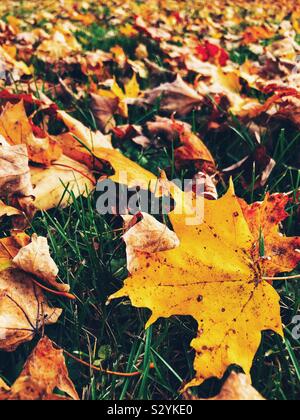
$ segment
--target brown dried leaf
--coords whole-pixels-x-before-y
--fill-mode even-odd
[[[174,155],[177,167],[180,167],[192,161],[205,161],[211,166],[211,170],[214,171],[216,165],[213,157],[204,143],[197,135],[193,133],[190,125],[174,119],[156,117],[156,121],[147,123],[147,128],[150,134],[157,139],[164,140],[174,144],[175,141],[179,139],[181,145],[175,149]]]
[[[114,114],[116,114],[118,110],[119,104],[119,99],[116,97],[113,98],[102,96],[95,94],[91,94],[91,108],[94,115],[99,128],[104,132],[108,132],[117,125],[114,118]]]
[[[264,401],[265,399],[252,387],[250,377],[243,374],[238,374],[233,371],[225,383],[219,395],[208,400],[212,401]],[[184,395],[186,400],[197,400],[199,399],[192,396],[190,396],[187,391]]]
[[[19,377],[10,389],[2,380],[0,383],[0,400],[69,400],[70,398],[74,400],[79,400],[79,397],[75,389],[74,385],[69,377],[62,350],[57,350],[49,338],[45,337],[40,340],[37,346],[29,357]],[[55,389],[65,393],[68,397],[64,397],[54,394]]]
[[[219,401],[233,400],[238,401],[245,401],[249,400],[254,401],[261,401],[266,400],[252,387],[250,377],[243,374],[238,374],[233,372],[228,379],[222,389],[221,393],[216,397],[212,400]]]
[[[267,150],[265,146],[258,145],[254,152],[250,155],[244,158],[240,161],[230,167],[223,170],[224,174],[232,176],[242,172],[242,181],[245,188],[252,188],[257,189],[265,186],[272,172],[276,165],[275,160],[270,157]],[[253,171],[255,168],[255,178],[256,180],[253,186]]]
[[[154,105],[161,97],[160,104],[160,110],[170,115],[171,114],[175,113],[180,116],[184,116],[191,112],[194,109],[200,106],[203,102],[203,97],[198,94],[194,89],[184,82],[182,78],[179,75],[173,83],[165,83],[152,90],[144,92],[143,98],[135,100],[135,103],[142,105]]]
[[[31,341],[40,329],[47,325],[56,323],[62,312],[60,309],[50,307],[40,288],[34,284],[32,277],[24,272],[14,268],[9,268],[4,270],[0,271],[0,350],[11,352],[15,350],[20,345],[26,342]]]

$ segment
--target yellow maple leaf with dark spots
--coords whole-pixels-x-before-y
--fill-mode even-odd
[[[258,238],[246,219],[239,200],[236,195],[232,184],[227,194],[222,198],[216,201],[205,200],[204,219],[203,224],[191,226],[185,224],[187,209],[183,206],[185,214],[177,214],[177,206],[182,204],[177,196],[175,210],[168,216],[181,243],[178,248],[162,252],[151,253],[136,249],[134,251],[138,262],[121,290],[113,295],[110,299],[128,296],[134,306],[149,308],[152,312],[147,328],[162,317],[167,318],[174,315],[192,316],[198,322],[198,334],[191,344],[196,353],[194,365],[196,376],[186,387],[198,386],[211,377],[221,378],[229,366],[233,364],[240,365],[248,375],[252,366],[253,360],[260,344],[262,331],[271,330],[282,336],[283,332],[278,293],[262,276],[267,275],[257,255]],[[294,264],[300,261],[299,254],[293,249]],[[275,272],[271,270],[272,277]]]

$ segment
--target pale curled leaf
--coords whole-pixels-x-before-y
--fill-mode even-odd
[[[52,257],[51,259],[47,238],[34,234],[31,239],[31,243],[20,250],[13,260],[13,263],[20,269],[26,272],[34,275],[45,282],[47,284],[63,292],[69,292],[70,288],[68,285],[61,284],[57,282],[58,268]]]
[[[217,181],[211,176],[203,172],[200,172],[196,174],[194,178],[194,182],[196,182],[197,187],[195,188],[200,188],[201,193],[203,193],[204,197],[209,200],[217,200],[218,198],[218,192],[216,187],[217,183]]]
[[[28,155],[26,145],[21,145],[11,146],[4,142],[0,139],[0,161],[0,196],[5,197],[14,195],[27,196],[32,195],[32,188],[30,175],[30,171],[28,163]]]
[[[140,252],[146,252],[151,253],[165,251],[173,249],[179,246],[179,240],[176,234],[170,230],[167,226],[159,222],[152,216],[143,212],[141,221],[137,223],[126,232],[123,237],[126,244],[127,260],[127,264],[129,272],[132,273],[138,268],[139,260],[138,256]],[[132,220],[132,216],[123,216],[123,218],[127,224]]]

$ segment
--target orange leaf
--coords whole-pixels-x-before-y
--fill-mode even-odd
[[[62,350],[55,349],[54,345],[49,338],[45,337],[39,341],[37,346],[29,357],[20,375],[11,388],[4,383],[0,381],[0,400],[67,400],[71,398],[74,400],[79,400],[79,397],[72,382],[69,377]],[[65,396],[60,396],[54,393],[57,389],[67,395]]]
[[[241,199],[241,203],[245,217],[252,233],[256,241],[254,249],[254,257],[259,263],[261,267],[261,272],[266,274],[271,277],[279,273],[288,272],[292,271],[300,262],[300,237],[292,238],[285,237],[280,233],[279,224],[289,216],[285,209],[290,200],[289,196],[282,194],[278,194],[270,195],[268,193],[263,203],[255,203],[249,206]],[[264,242],[265,254],[263,258],[260,258],[259,251],[260,247],[259,245],[260,237]]]

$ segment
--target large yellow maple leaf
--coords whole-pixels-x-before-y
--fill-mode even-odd
[[[246,374],[250,373],[254,357],[260,344],[262,331],[271,330],[283,336],[278,292],[263,277],[268,275],[267,267],[262,262],[275,256],[276,246],[281,240],[281,267],[288,267],[291,271],[299,261],[300,238],[295,238],[292,249],[284,253],[292,244],[279,235],[278,219],[276,229],[272,218],[273,227],[266,225],[254,229],[253,224],[265,210],[266,206],[258,205],[248,215],[248,222],[232,185],[227,194],[222,198],[216,201],[205,200],[204,220],[202,224],[191,226],[185,224],[185,217],[188,213],[184,207],[184,214],[178,214],[177,208],[181,196],[177,194],[176,206],[170,217],[174,229],[180,240],[180,247],[166,251],[150,253],[137,247],[128,254],[135,253],[135,265],[129,268],[131,275],[125,282],[123,289],[113,295],[110,299],[128,296],[135,307],[148,307],[153,313],[147,324],[147,328],[161,317],[167,318],[173,315],[191,316],[198,322],[198,334],[191,344],[196,352],[194,367],[197,375],[186,387],[197,386],[210,377],[222,377],[229,366],[233,364],[241,365]],[[273,247],[266,246],[266,250],[272,250],[271,254],[260,258],[258,250],[260,242],[260,234],[264,229],[268,230],[264,240],[272,239]],[[283,271],[276,259],[271,269],[272,276],[277,272]],[[128,238],[130,231],[126,235],[127,251],[130,244]],[[269,235],[270,229],[273,233]]]

